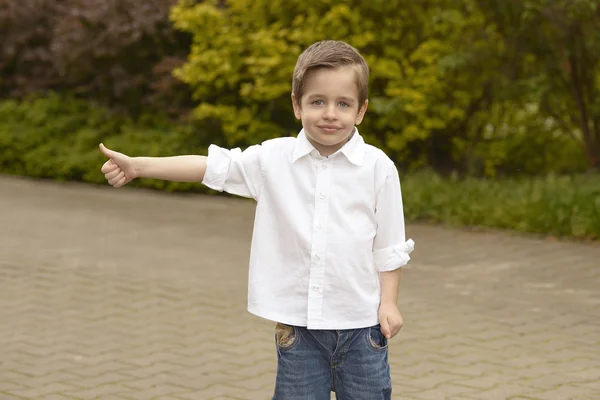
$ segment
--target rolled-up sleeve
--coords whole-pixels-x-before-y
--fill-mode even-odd
[[[392,271],[405,265],[409,262],[410,258],[409,254],[414,250],[414,242],[412,239],[406,240],[404,214],[400,182],[398,172],[394,165],[388,171],[384,182],[378,194],[376,205],[377,233],[374,241],[373,254],[376,267],[380,272]]]
[[[250,198],[258,199],[262,182],[262,172],[260,156],[261,154],[261,145],[256,145],[249,147],[242,152],[239,148],[228,150],[215,145],[211,145],[208,150],[207,166],[202,183],[213,190],[224,191],[232,194]]]

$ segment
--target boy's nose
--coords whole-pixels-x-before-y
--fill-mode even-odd
[[[336,119],[336,115],[334,107],[326,107],[323,114],[323,118],[327,120],[332,120]]]

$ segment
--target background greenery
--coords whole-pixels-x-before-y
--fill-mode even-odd
[[[512,229],[527,232],[585,238],[600,238],[600,21],[600,0],[385,0],[360,1],[232,0],[225,1],[117,0],[9,0],[0,7],[0,172],[44,178],[102,183],[100,141],[130,155],[167,155],[205,152],[210,143],[243,147],[273,137],[295,135],[300,128],[291,111],[290,97],[291,77],[297,56],[305,47],[322,38],[343,39],[361,50],[371,67],[370,108],[361,130],[367,141],[382,148],[395,160],[401,171],[407,219]],[[205,191],[200,185],[143,180],[134,184],[164,190]]]

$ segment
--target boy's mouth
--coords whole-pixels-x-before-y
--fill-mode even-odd
[[[328,133],[334,133],[340,129],[339,127],[331,125],[322,125],[317,127],[323,131],[323,132]]]

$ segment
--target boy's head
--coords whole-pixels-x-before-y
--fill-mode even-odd
[[[313,44],[301,54],[295,67],[292,84],[292,100],[296,117],[301,120],[308,139],[325,156],[340,149],[354,131],[354,126],[360,124],[367,108],[369,69],[365,60],[355,48],[341,41],[324,40]]]

